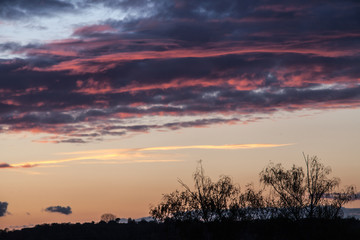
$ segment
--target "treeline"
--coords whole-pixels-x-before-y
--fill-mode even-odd
[[[255,240],[265,239],[268,240],[296,240],[315,239],[319,240],[340,239],[360,239],[360,221],[353,219],[303,219],[296,221],[292,221],[288,219],[272,219],[270,220],[262,220],[223,222],[218,222],[178,221],[168,220],[162,223],[155,222],[145,222],[125,224],[120,224],[115,221],[95,223],[73,224],[50,224],[38,225],[32,228],[13,231],[4,231],[0,230],[0,239],[5,240],[116,240],[181,240],[185,239],[190,240],[197,240],[201,239],[212,240],[230,240],[234,239]]]
[[[321,219],[336,219],[342,217],[342,206],[356,197],[354,185],[342,190],[338,190],[340,179],[336,178],[330,178],[331,168],[323,165],[316,156],[304,156],[305,168],[293,165],[291,169],[284,169],[282,165],[271,163],[260,172],[260,181],[263,187],[258,191],[251,185],[247,185],[245,190],[241,191],[240,187],[234,183],[229,176],[221,176],[218,181],[214,182],[206,175],[200,162],[193,176],[194,184],[193,189],[179,179],[184,191],[176,191],[164,195],[162,202],[150,209],[151,216],[160,221],[170,220],[182,221],[222,222],[252,220],[283,219],[295,220],[316,218]]]

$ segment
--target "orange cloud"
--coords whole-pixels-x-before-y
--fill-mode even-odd
[[[109,152],[116,153],[136,152],[149,151],[168,151],[172,150],[195,149],[204,149],[225,150],[246,149],[265,148],[280,147],[294,145],[293,143],[288,143],[286,144],[239,144],[217,145],[199,145],[177,146],[166,146],[156,147],[140,148],[118,149],[105,149],[86,151],[69,152],[59,153],[61,155],[79,155],[92,154],[111,153]]]

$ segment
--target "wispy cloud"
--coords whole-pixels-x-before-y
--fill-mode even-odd
[[[60,163],[77,162],[81,162],[84,164],[118,164],[141,163],[166,163],[183,161],[180,159],[173,159],[169,158],[169,154],[160,154],[155,152],[160,151],[169,151],[193,149],[214,150],[228,150],[249,149],[266,148],[283,147],[293,145],[291,142],[287,144],[240,144],[218,145],[198,145],[176,146],[164,146],[156,147],[138,148],[116,149],[105,149],[86,151],[68,152],[58,153],[58,155],[69,155],[74,157],[49,160],[25,162],[12,164],[4,163],[0,164],[0,168],[29,168],[31,167],[55,165]]]
[[[50,165],[69,162],[73,162],[87,160],[103,161],[112,160],[134,159],[138,158],[143,157],[141,154],[137,154],[115,153],[104,152],[103,154],[91,155],[85,155],[87,156],[69,158],[61,159],[47,160],[41,161],[27,162],[23,163],[11,164],[10,167],[21,167],[29,165],[32,166],[46,165]]]
[[[144,151],[171,150],[194,149],[204,149],[225,150],[229,150],[244,149],[265,148],[279,147],[292,145],[294,144],[232,144],[228,145],[201,145],[181,146],[173,146],[155,147],[143,148],[139,150]]]
[[[0,163],[0,169],[11,168],[30,168],[35,167],[38,165],[36,164],[25,163],[23,164],[12,164],[4,163]]]
[[[57,154],[64,155],[77,155],[98,154],[111,153],[115,155],[123,153],[126,157],[126,153],[130,153],[148,151],[168,151],[175,150],[192,149],[227,150],[245,149],[264,148],[282,147],[287,146],[294,145],[294,143],[289,143],[285,144],[238,144],[216,145],[202,145],[170,146],[151,147],[143,148],[138,148],[116,149],[105,149],[85,151],[67,152],[59,153]]]

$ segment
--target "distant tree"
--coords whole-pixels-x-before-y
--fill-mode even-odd
[[[108,213],[104,213],[106,214],[101,215],[101,221],[103,221],[107,223],[111,221],[115,221],[116,220],[116,216],[114,214]]]
[[[208,176],[205,176],[204,170],[200,161],[196,170],[193,176],[194,184],[194,190],[190,190],[192,189],[180,179],[179,182],[184,189],[183,191],[176,191],[169,194],[165,194],[163,197],[163,201],[157,206],[150,209],[150,215],[157,219],[162,220],[169,218],[177,220],[197,220],[206,222],[215,221],[221,221],[230,217],[229,213],[229,209],[239,197],[240,190],[232,181],[230,177],[226,176],[221,176],[217,182],[213,182]]]
[[[329,178],[328,176],[331,172],[331,167],[326,167],[320,162],[317,156],[304,156],[306,168],[305,173],[302,167],[298,167],[294,165],[289,170],[285,170],[280,163],[276,165],[270,163],[260,174],[260,181],[271,188],[277,197],[276,206],[281,212],[282,216],[297,220],[301,218],[335,218],[341,216],[341,207],[355,196],[355,189],[352,185],[345,190],[335,193],[334,192],[339,185],[340,181],[338,178]]]

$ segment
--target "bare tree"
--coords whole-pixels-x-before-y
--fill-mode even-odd
[[[169,218],[173,218],[177,220],[198,220],[206,222],[215,221],[221,221],[229,217],[229,207],[238,199],[240,191],[238,187],[233,183],[230,177],[226,176],[221,176],[217,182],[213,182],[209,177],[205,175],[201,160],[193,176],[194,182],[194,191],[186,184],[182,181],[178,180],[181,185],[184,189],[182,192],[178,191],[164,195],[163,200],[158,206],[151,208],[150,213],[153,217],[162,220]]]
[[[308,196],[308,217],[313,218],[317,213],[319,216],[320,212],[318,210],[320,205],[328,205],[328,200],[323,196],[327,193],[333,192],[335,188],[339,186],[340,180],[341,179],[335,178],[328,179],[327,175],[331,174],[331,167],[326,167],[322,164],[318,160],[317,156],[310,157],[304,155],[304,159],[306,164],[306,185]]]
[[[283,209],[283,217],[290,217],[295,219],[299,219],[302,217],[305,204],[305,193],[306,189],[304,183],[304,174],[302,168],[294,166],[289,170],[285,170],[281,164],[273,165],[275,164],[271,163],[260,173],[260,181],[266,185],[271,187],[272,189],[278,197],[278,199],[274,200],[275,204],[279,209]]]
[[[106,214],[102,214],[101,217],[101,221],[103,221],[107,223],[111,221],[115,221],[116,220],[116,216],[114,214],[108,213],[104,213]]]
[[[156,219],[162,221],[166,219],[172,219],[180,221],[191,220],[195,219],[195,213],[193,208],[191,205],[191,196],[185,191],[179,192],[181,191],[175,191],[171,193],[163,195],[163,201],[156,206],[150,209],[150,215]]]
[[[355,188],[352,186],[343,191],[333,194],[334,190],[339,186],[340,180],[337,178],[329,178],[328,176],[331,172],[331,167],[326,167],[320,162],[317,156],[304,156],[306,168],[306,174],[303,169],[294,165],[290,170],[285,170],[280,163],[276,165],[270,163],[260,174],[260,181],[271,188],[278,197],[276,205],[281,210],[284,217],[289,217],[296,220],[304,217],[313,218],[333,218],[341,216],[341,207],[355,196]]]
[[[260,174],[260,180],[265,186],[269,186],[272,191],[266,197],[264,194],[265,189],[256,191],[252,185],[247,185],[244,193],[241,193],[239,187],[233,183],[231,178],[227,176],[221,176],[217,182],[213,182],[205,173],[200,160],[196,170],[193,176],[194,184],[193,189],[182,181],[178,180],[184,191],[176,191],[169,194],[165,194],[161,203],[150,209],[150,213],[153,217],[162,221],[166,219],[185,220],[195,220],[207,222],[216,221],[266,219],[280,217],[296,220],[303,218],[335,218],[340,217],[342,213],[341,209],[343,205],[355,197],[355,188],[351,186],[344,190],[340,191],[334,191],[338,188],[340,181],[338,178],[328,178],[331,172],[330,168],[323,165],[316,156],[312,157],[304,156],[306,168],[305,173],[303,168],[294,165],[288,170],[284,169],[281,164],[276,164],[270,163]]]

